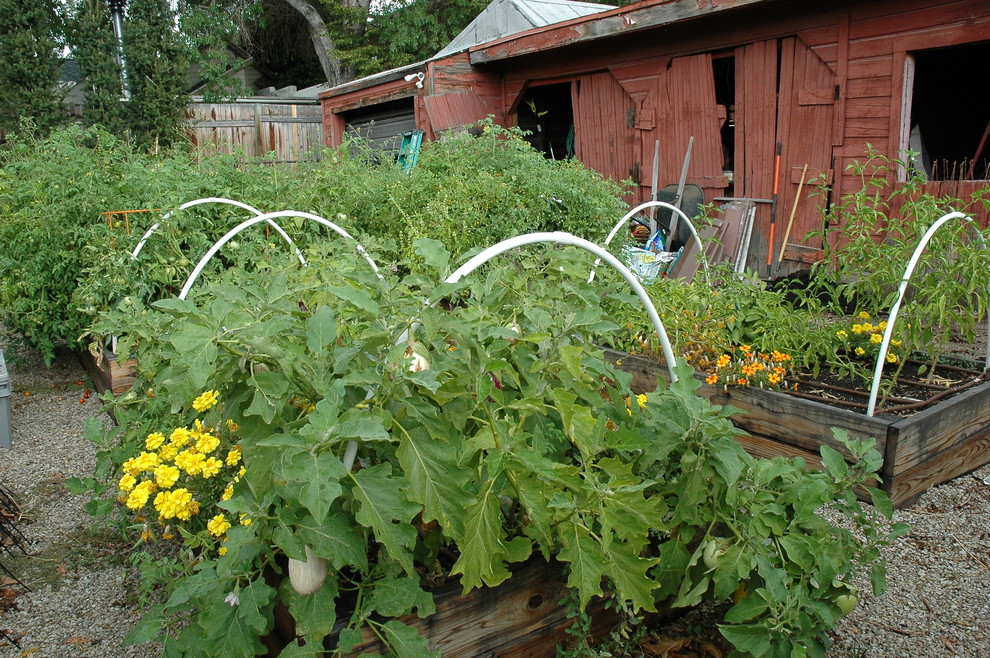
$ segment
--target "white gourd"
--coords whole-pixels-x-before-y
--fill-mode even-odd
[[[290,583],[295,591],[301,595],[309,595],[320,589],[327,575],[327,563],[325,559],[314,556],[309,546],[305,546],[306,560],[301,561],[290,558],[288,567]]]

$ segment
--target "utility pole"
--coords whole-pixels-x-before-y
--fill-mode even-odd
[[[122,100],[129,100],[130,94],[124,50],[123,27],[123,15],[126,4],[126,0],[108,0],[108,4],[110,8],[114,33],[117,41],[117,48],[116,59],[121,71],[122,95]]]

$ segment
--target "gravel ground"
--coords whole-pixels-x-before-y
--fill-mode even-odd
[[[0,588],[18,594],[15,599],[0,598],[0,629],[17,641],[19,648],[0,639],[0,656],[117,658],[157,656],[155,646],[122,647],[122,639],[139,618],[136,574],[127,561],[127,540],[97,526],[84,510],[84,498],[68,494],[66,478],[90,475],[94,460],[95,447],[83,437],[83,424],[91,416],[108,423],[95,396],[84,397],[93,384],[74,355],[64,351],[49,370],[31,353],[9,348],[6,360],[14,386],[10,397],[13,450],[0,450],[0,483],[19,498],[24,517],[18,526],[28,538],[28,556],[0,554],[0,560],[30,587],[30,592],[0,578]],[[915,505],[896,513],[896,520],[909,523],[913,530],[887,551],[889,591],[879,599],[864,593],[860,605],[833,630],[834,647],[828,655],[837,658],[893,657],[990,656],[990,465],[929,491]],[[708,620],[703,608],[677,621],[664,635],[700,629]],[[0,348],[16,347],[9,338],[0,334]]]

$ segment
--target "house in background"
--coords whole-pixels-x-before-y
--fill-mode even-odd
[[[908,147],[923,154],[915,162],[929,176],[932,191],[963,197],[988,184],[990,161],[990,4],[982,0],[834,0],[826,4],[786,0],[648,0],[622,8],[563,1],[496,0],[453,43],[431,59],[336,87],[321,94],[325,140],[337,146],[349,129],[384,144],[407,129],[420,128],[428,139],[491,115],[502,125],[517,125],[535,133],[534,144],[556,159],[573,154],[589,167],[613,179],[634,181],[632,203],[650,198],[654,176],[661,187],[678,182],[693,137],[686,183],[700,187],[707,203],[748,198],[756,208],[748,265],[760,271],[784,249],[782,274],[820,257],[821,241],[804,235],[822,228],[820,195],[812,195],[815,182],[832,186],[832,200],[862,188],[862,181],[847,166],[864,159],[869,145],[885,156],[898,159]],[[905,169],[894,167],[885,175],[892,183],[905,178]],[[786,246],[781,238],[793,207],[794,219]],[[986,225],[986,209],[972,208]]]

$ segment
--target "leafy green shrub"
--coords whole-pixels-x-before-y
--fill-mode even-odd
[[[851,490],[871,480],[881,458],[865,444],[849,443],[857,462],[848,466],[835,451],[823,450],[826,473],[809,473],[800,460],[756,460],[742,451],[727,412],[698,397],[691,369],[680,366],[678,383],[649,395],[633,397],[629,375],[615,370],[589,340],[593,333],[615,330],[599,300],[626,293],[603,282],[586,283],[589,257],[566,250],[547,249],[541,258],[515,253],[456,284],[437,284],[448,271],[449,254],[435,241],[416,242],[421,270],[402,279],[389,271],[381,281],[361,262],[343,252],[327,260],[263,275],[234,268],[202,284],[189,301],[170,299],[113,310],[109,324],[128,328],[120,344],[139,359],[139,378],[131,392],[111,404],[120,425],[103,438],[96,474],[87,484],[98,494],[117,484],[127,461],[148,448],[148,435],[166,426],[189,427],[197,416],[190,407],[206,391],[217,391],[216,414],[235,423],[245,471],[219,506],[229,518],[250,518],[250,525],[232,525],[218,549],[202,528],[188,535],[182,574],[168,561],[162,597],[130,637],[136,642],[159,638],[170,655],[253,655],[264,650],[260,638],[272,629],[275,602],[287,605],[308,648],[318,647],[339,618],[345,623],[335,649],[346,654],[367,627],[399,655],[433,655],[415,632],[394,619],[406,613],[432,614],[426,576],[458,577],[465,591],[506,581],[510,566],[537,554],[564,562],[579,606],[608,591],[629,614],[654,610],[666,600],[683,607],[748,591],[730,610],[722,632],[741,652],[821,655],[853,575],[872,566],[876,590],[884,588],[881,547],[904,529],[885,525],[891,509],[882,492],[875,492],[876,513],[860,506]],[[306,596],[268,578],[285,572],[284,557],[311,570]],[[830,526],[817,512],[832,503],[860,532]]]
[[[185,202],[207,197],[223,197],[250,204],[263,212],[291,209],[322,215],[365,241],[370,237],[397,245],[401,253],[409,253],[415,239],[436,236],[455,255],[528,230],[566,230],[590,237],[602,236],[622,210],[618,189],[577,164],[546,161],[514,132],[488,123],[478,139],[465,135],[425,146],[418,166],[407,174],[392,162],[375,164],[367,151],[358,147],[326,152],[322,162],[293,166],[246,162],[236,155],[172,150],[147,154],[97,128],[72,127],[44,139],[22,135],[0,154],[0,238],[8,247],[0,257],[0,301],[8,314],[7,323],[50,360],[59,341],[79,347],[95,314],[127,298],[147,302],[178,291],[194,263],[219,236],[249,214],[243,210],[215,204],[172,213],[135,262],[129,257],[145,229]],[[260,226],[237,240],[242,249],[225,248],[218,266],[249,263],[265,268],[271,260],[286,257],[284,245],[271,233],[259,240]],[[286,232],[304,248],[325,240],[329,232],[304,219],[282,219]],[[141,209],[147,213],[107,216],[104,212]]]

